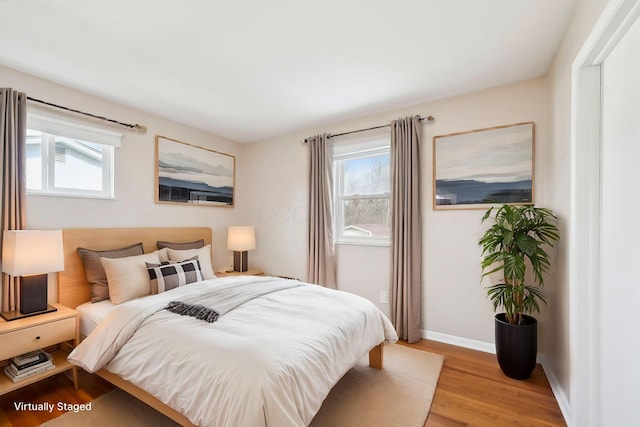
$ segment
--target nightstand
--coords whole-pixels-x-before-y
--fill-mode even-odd
[[[72,348],[79,344],[79,315],[77,311],[59,304],[52,304],[58,311],[10,321],[0,320],[0,358],[2,369],[0,369],[0,395],[4,394],[65,371],[72,370],[74,388],[78,390],[78,376],[77,367],[67,361],[67,357]],[[32,351],[58,345],[59,348],[52,351],[46,350],[52,355],[55,368],[14,383],[4,374],[4,367],[12,357]]]
[[[262,276],[264,275],[264,271],[253,269],[248,269],[247,271],[243,272],[237,272],[233,271],[229,272],[225,271],[219,271],[215,273],[217,277],[239,276]]]

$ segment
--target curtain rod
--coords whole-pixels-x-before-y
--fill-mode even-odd
[[[139,132],[146,132],[147,128],[143,125],[126,123],[122,122],[102,116],[96,115],[78,110],[62,106],[38,99],[27,96],[27,100],[45,105],[59,109],[91,117],[97,119],[105,121],[132,129]]]
[[[387,125],[383,125],[366,128],[345,132],[337,134],[331,134],[326,137],[328,138],[337,137],[351,134],[356,133],[372,130],[379,129],[387,127],[390,127],[390,124],[385,124]],[[425,120],[429,121],[433,121],[434,117],[430,115],[426,117],[420,117],[419,120],[421,121]],[[307,138],[305,138],[304,143],[308,142]]]

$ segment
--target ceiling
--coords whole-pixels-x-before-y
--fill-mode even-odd
[[[164,117],[240,142],[251,142],[336,123],[451,96],[545,75],[570,19],[577,0],[262,0],[110,0],[0,0],[0,64]]]

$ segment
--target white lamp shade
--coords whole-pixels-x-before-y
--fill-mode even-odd
[[[5,230],[3,234],[2,263],[2,271],[12,276],[26,276],[60,271],[64,270],[64,262],[61,230]]]
[[[256,250],[255,229],[253,226],[230,226],[228,229],[228,250],[238,251]]]

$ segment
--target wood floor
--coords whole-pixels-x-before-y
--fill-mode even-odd
[[[565,426],[561,413],[542,368],[538,365],[530,379],[523,381],[511,380],[502,374],[493,355],[427,340],[423,340],[418,343],[407,346],[445,355],[445,360],[432,405],[425,427],[492,426]],[[14,407],[14,402],[38,403],[42,402],[87,403],[114,388],[99,377],[82,372],[80,378],[80,390],[75,391],[70,381],[62,374],[40,382],[0,397],[0,427],[34,427],[62,414],[56,409],[50,414],[45,412],[17,411]]]
[[[504,376],[497,363],[495,355],[427,340],[422,340],[410,347],[444,355],[445,359],[432,405],[425,427],[492,426],[567,426],[541,365],[537,365],[530,378],[523,381],[514,380]]]

